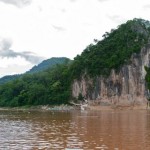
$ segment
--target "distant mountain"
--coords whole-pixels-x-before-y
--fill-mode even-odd
[[[71,60],[65,57],[52,57],[52,58],[42,61],[41,63],[36,66],[35,66],[25,73],[35,73],[46,70],[46,69],[51,68],[58,64],[62,64],[67,61],[69,61]]]
[[[5,83],[16,79],[20,77],[25,74],[31,74],[46,70],[46,69],[51,68],[58,64],[62,64],[66,62],[66,61],[70,61],[70,59],[65,57],[52,57],[52,58],[42,61],[41,63],[35,66],[25,73],[23,74],[7,75],[1,78],[0,79],[0,84],[4,84]]]
[[[7,75],[1,78],[0,79],[0,84],[3,84],[9,81],[14,80],[20,77],[21,76],[23,75],[21,74],[17,74],[13,75]]]

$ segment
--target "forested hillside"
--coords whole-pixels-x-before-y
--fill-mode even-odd
[[[41,105],[48,104],[52,105],[68,103],[71,98],[71,85],[74,79],[80,79],[83,74],[93,77],[102,75],[106,77],[110,74],[111,69],[118,71],[123,64],[130,63],[130,58],[133,53],[139,53],[142,47],[149,42],[150,32],[150,25],[149,21],[147,21],[140,19],[136,19],[125,22],[127,23],[120,25],[117,29],[113,29],[109,32],[106,32],[103,36],[102,41],[94,40],[95,44],[90,44],[82,53],[81,55],[77,55],[74,60],[70,64],[70,61],[63,63],[65,64],[57,65],[52,69],[48,69],[34,74],[27,74],[16,80],[2,85],[0,87],[0,106],[12,106],[35,105]]]
[[[7,83],[0,86],[0,106],[12,106],[35,105],[40,105],[51,104],[49,105],[58,104],[64,104],[68,103],[69,100],[71,95],[70,94],[70,85],[71,87],[70,80],[70,75],[68,71],[68,62],[66,62],[66,63],[62,65],[58,65],[53,68],[47,70],[36,74],[27,74],[23,76],[16,80]]]
[[[49,68],[49,69],[53,67],[58,64],[62,64],[66,61],[69,61],[69,59],[65,57],[57,57],[59,58],[55,57],[52,57],[52,58],[42,61],[41,63],[36,66],[35,66],[28,71],[26,72],[29,73],[35,73],[45,70]]]
[[[33,67],[28,71],[26,73],[22,74],[8,75],[1,78],[0,79],[0,84],[4,84],[5,83],[19,78],[25,74],[31,74],[46,70],[47,69],[49,68],[50,69],[56,65],[58,64],[62,64],[66,61],[69,61],[69,59],[65,57],[52,57],[52,58],[42,61],[41,63]]]

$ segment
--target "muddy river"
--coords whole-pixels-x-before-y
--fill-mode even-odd
[[[150,150],[150,111],[146,110],[114,110],[110,111],[81,111],[59,112],[54,112],[46,111],[48,112],[32,111],[0,111],[0,150],[8,150],[12,149],[17,150],[39,150],[37,149],[46,150],[68,150],[72,149],[76,150],[80,149],[87,150],[97,150],[95,149],[104,150]]]

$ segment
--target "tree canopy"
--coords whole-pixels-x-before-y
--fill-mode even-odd
[[[70,76],[68,70],[68,64],[64,64],[62,65],[58,65],[51,69],[35,74],[27,74],[16,80],[7,83],[0,86],[0,106],[12,106],[10,107],[29,105],[47,105],[45,104],[54,105],[67,104],[70,99],[71,94],[70,87],[71,85],[70,80]]]
[[[77,55],[74,60],[71,67],[73,78],[80,78],[84,72],[91,76],[100,76],[98,75],[108,76],[110,73],[111,69],[113,69],[117,70],[124,64],[128,63],[130,58],[133,53],[138,53],[145,44],[148,43],[150,32],[149,22],[141,19],[133,19],[135,20],[130,20],[126,23],[121,25],[116,29],[114,29],[109,32],[105,32],[101,41],[95,40],[96,44],[91,44],[83,51],[81,55]]]

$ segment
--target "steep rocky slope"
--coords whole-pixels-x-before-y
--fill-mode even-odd
[[[94,79],[91,78],[83,75],[81,80],[74,80],[72,87],[72,95],[77,98],[80,93],[86,98],[84,99],[93,100],[99,100],[104,103],[111,104],[117,104],[115,103],[124,104],[135,104],[144,103],[147,101],[146,98],[145,76],[146,73],[144,67],[145,66],[150,66],[150,45],[145,46],[147,47],[142,48],[141,52],[138,54],[133,54],[130,60],[131,60],[131,64],[127,65],[125,65],[120,69],[118,73],[117,73],[113,70],[112,69],[111,73],[108,78],[106,78],[102,76],[97,77]]]
[[[147,34],[147,41],[146,39],[147,44],[145,44],[141,45],[141,50],[137,51],[131,55],[128,61],[121,65],[120,65],[119,69],[111,68],[111,70],[108,76],[103,76],[105,75],[101,74],[95,76],[91,76],[86,73],[86,71],[83,73],[79,79],[74,79],[72,86],[72,93],[73,97],[78,98],[79,95],[82,95],[85,99],[90,100],[96,101],[102,105],[108,105],[112,104],[121,105],[129,105],[142,104],[146,104],[147,100],[146,95],[147,97],[147,91],[146,87],[145,78],[146,72],[144,68],[146,66],[150,67],[150,48],[148,32],[146,32],[148,24],[146,22],[143,27],[141,26],[134,27],[134,31],[136,32],[140,32],[143,34]],[[115,59],[119,59],[119,57]]]

